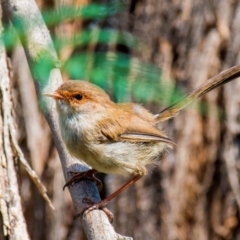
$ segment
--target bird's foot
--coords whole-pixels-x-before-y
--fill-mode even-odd
[[[113,222],[114,218],[113,213],[112,215],[111,211],[106,208],[106,204],[104,200],[98,203],[93,202],[92,200],[88,198],[84,198],[82,201],[82,202],[90,205],[92,206],[89,206],[83,209],[81,212],[77,213],[75,217],[77,217],[85,213],[87,213],[91,211],[96,209],[100,209],[104,211],[108,218],[111,224]]]
[[[101,181],[97,178],[96,179],[95,173],[99,172],[98,171],[94,169],[91,169],[84,172],[67,172],[72,176],[66,183],[63,187],[63,191],[64,190],[66,186],[67,187],[84,179],[88,179],[93,181],[95,182],[97,186],[99,191],[101,191],[103,187],[103,185]]]

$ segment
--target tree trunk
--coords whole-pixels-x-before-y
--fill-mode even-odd
[[[239,234],[239,218],[238,214],[240,205],[239,164],[239,132],[240,128],[239,115],[239,99],[240,81],[236,80],[219,89],[214,90],[205,96],[200,104],[196,104],[184,111],[166,125],[165,130],[178,145],[169,153],[159,166],[126,194],[122,194],[114,206],[118,215],[117,228],[120,233],[124,231],[138,239],[236,239]],[[214,75],[231,66],[239,64],[239,23],[240,5],[238,1],[183,1],[145,0],[145,1],[131,1],[131,20],[129,24],[133,34],[137,36],[151,48],[149,55],[142,52],[142,58],[155,63],[162,69],[164,78],[168,81],[175,81],[178,87],[187,93]],[[154,111],[158,111],[155,106]]]

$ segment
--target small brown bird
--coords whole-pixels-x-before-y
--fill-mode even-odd
[[[132,103],[118,104],[112,102],[107,94],[100,88],[86,81],[68,81],[64,83],[53,93],[48,93],[44,95],[56,98],[61,134],[63,139],[69,151],[73,156],[86,162],[86,163],[94,169],[75,175],[67,184],[80,180],[85,177],[89,177],[99,184],[99,181],[95,178],[94,173],[99,172],[126,175],[130,174],[134,176],[130,181],[100,203],[96,203],[89,209],[98,208],[104,208],[107,203],[147,173],[147,168],[156,165],[166,151],[173,143],[165,134],[161,129],[159,123],[173,117],[183,108],[188,104],[214,88],[223,84],[231,80],[240,74],[229,69],[208,81],[195,90],[180,101],[165,109],[160,114],[154,115],[140,105]]]
[[[131,185],[141,177],[147,173],[147,168],[158,163],[164,153],[173,143],[163,132],[159,127],[155,116],[140,105],[131,103],[119,104],[112,102],[107,94],[97,86],[85,81],[72,81],[70,80],[61,85],[54,93],[45,95],[50,96],[56,99],[61,133],[63,139],[70,153],[75,157],[84,161],[95,170],[75,176],[68,183],[78,180],[89,175],[96,180],[93,173],[98,172],[126,175],[131,173],[135,177],[125,185],[124,188],[112,195],[96,206],[101,208],[105,206],[107,202]]]

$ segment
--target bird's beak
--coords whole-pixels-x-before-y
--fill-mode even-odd
[[[42,95],[46,96],[51,97],[55,99],[63,99],[63,96],[56,92],[52,92],[54,93],[45,93]]]

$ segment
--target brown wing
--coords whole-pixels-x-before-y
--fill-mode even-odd
[[[133,132],[131,133],[125,133],[120,136],[120,137],[122,141],[139,142],[150,142],[155,141],[168,143],[176,145],[175,144],[175,143],[168,138],[166,137],[161,137],[157,135],[154,135],[146,133]]]
[[[99,129],[100,129],[103,141],[117,141],[140,142],[150,142],[154,141],[163,142],[174,144],[167,136],[158,129],[153,124],[143,120],[136,116],[130,118],[126,115],[122,115],[121,117],[113,119],[109,118],[103,121],[99,122]]]

